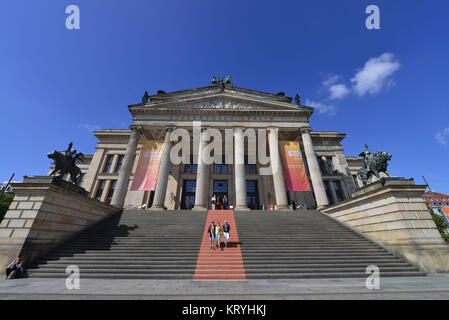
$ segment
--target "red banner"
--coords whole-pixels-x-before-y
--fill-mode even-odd
[[[163,141],[156,141],[148,140],[143,143],[134,177],[131,187],[131,191],[141,191],[143,190],[148,191],[155,190],[159,168],[161,158],[162,154]]]
[[[287,191],[311,191],[303,160],[298,141],[279,141],[279,148],[283,169],[284,179]]]

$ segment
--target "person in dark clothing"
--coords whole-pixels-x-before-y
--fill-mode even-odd
[[[9,279],[14,279],[23,276],[24,272],[23,267],[23,263],[21,259],[20,258],[16,258],[11,264],[7,266],[6,271],[6,278]]]
[[[223,231],[225,246],[227,248],[228,243],[230,236],[230,225],[229,225],[227,220],[225,220],[225,224],[223,226]]]
[[[226,195],[224,195],[223,200],[223,208],[225,211],[228,207],[228,200]]]

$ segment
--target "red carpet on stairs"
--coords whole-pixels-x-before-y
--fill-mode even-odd
[[[194,280],[217,281],[246,281],[246,276],[240,246],[236,223],[234,218],[234,214],[233,210],[209,210],[203,234],[200,251],[198,257]],[[222,227],[226,219],[230,227],[230,239],[228,243],[228,247],[224,249],[224,238],[221,234],[221,248],[211,249],[208,232],[208,228],[213,220],[216,225],[219,221]]]

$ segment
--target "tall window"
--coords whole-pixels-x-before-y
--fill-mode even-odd
[[[330,205],[334,204],[334,200],[330,187],[329,183],[331,182],[328,181],[324,181],[325,190],[327,195],[328,200]]]
[[[116,186],[116,182],[118,181],[114,180],[113,180],[110,185],[106,200],[106,201],[109,205],[111,203],[114,192]]]
[[[114,172],[117,173],[119,172],[123,164],[124,156],[125,155],[119,155],[119,156]]]
[[[335,192],[337,197],[338,202],[341,202],[345,200],[342,188],[341,183],[340,181],[333,181],[334,187]]]
[[[317,159],[320,169],[320,171],[322,175],[326,175],[327,174],[327,170],[324,162],[322,158],[321,157],[317,157]]]
[[[100,180],[98,184],[98,187],[95,195],[95,199],[100,200],[101,200],[101,197],[103,193],[106,181],[107,180]]]
[[[111,168],[114,155],[108,155],[106,161],[105,167],[104,168],[103,173],[109,173],[109,172]]]
[[[329,175],[333,175],[334,171],[333,163],[332,161],[332,157],[326,157],[327,172]]]
[[[358,188],[359,187],[357,177],[357,175],[352,175],[353,182],[356,188]]]

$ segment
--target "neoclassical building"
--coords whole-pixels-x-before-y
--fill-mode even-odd
[[[221,200],[226,196],[229,206],[239,209],[267,209],[275,204],[277,209],[288,209],[292,201],[304,208],[322,208],[350,198],[353,191],[362,184],[355,173],[363,164],[363,159],[358,157],[346,157],[341,143],[345,133],[314,131],[308,122],[315,109],[300,104],[299,96],[293,99],[283,93],[273,94],[236,87],[229,83],[219,82],[204,87],[166,93],[159,90],[157,94],[144,97],[141,103],[128,106],[133,119],[128,130],[107,129],[93,132],[98,139],[95,151],[81,167],[84,174],[81,184],[93,198],[124,208],[181,209],[192,210],[211,208],[210,200],[214,194]],[[219,143],[227,153],[219,154],[215,149],[211,155],[218,160],[211,164],[198,161],[199,154],[210,143],[210,132],[219,132],[223,138]],[[188,133],[191,154],[183,155],[184,163],[173,163],[172,156],[178,140],[173,134],[180,131]],[[258,147],[263,146],[268,163],[253,162],[249,149],[256,142],[248,137],[251,132],[256,132]],[[280,170],[269,169],[274,160],[280,164]],[[266,139],[260,139],[259,132],[265,134]],[[195,127],[200,139],[195,139]],[[261,170],[268,170],[269,174],[261,174]]]

